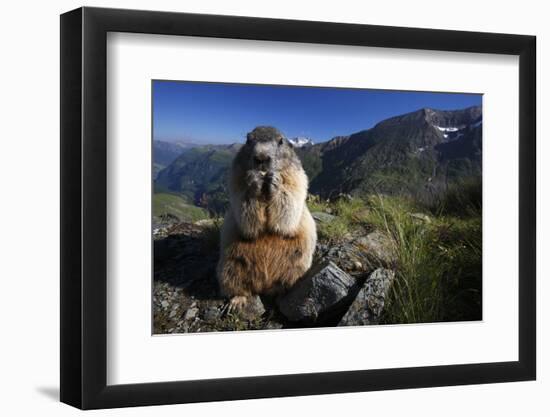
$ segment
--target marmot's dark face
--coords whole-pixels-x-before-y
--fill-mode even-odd
[[[300,163],[291,145],[284,137],[280,131],[275,128],[262,126],[256,128],[247,135],[247,141],[245,147],[248,158],[248,169],[257,171],[263,174],[273,173],[282,169],[289,164],[293,164]]]

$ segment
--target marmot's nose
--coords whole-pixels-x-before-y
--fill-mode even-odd
[[[267,167],[270,165],[271,161],[271,157],[265,154],[256,154],[254,158],[254,162],[256,166],[261,167]]]

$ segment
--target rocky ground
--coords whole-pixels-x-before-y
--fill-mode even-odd
[[[173,220],[168,222],[156,224],[154,232],[154,268],[153,313],[155,334],[241,330],[253,330],[306,327],[345,326],[376,324],[382,314],[385,300],[390,290],[394,277],[395,262],[391,242],[380,232],[364,230],[344,236],[339,242],[318,241],[314,264],[308,273],[285,295],[275,299],[257,297],[251,300],[243,311],[227,313],[226,308],[227,301],[219,295],[215,275],[215,269],[218,258],[218,244],[219,224],[211,219],[192,223],[179,223]],[[333,221],[334,215],[322,212],[316,212],[312,214],[319,224]]]

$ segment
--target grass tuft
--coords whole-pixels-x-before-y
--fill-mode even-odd
[[[369,199],[371,217],[367,220],[385,232],[392,241],[396,251],[396,276],[390,298],[386,306],[384,321],[388,323],[413,323],[470,320],[481,319],[481,248],[482,244],[481,223],[481,213],[469,210],[467,215],[460,217],[448,215],[430,216],[426,221],[410,215],[419,208],[412,202],[400,198],[376,196]]]
[[[372,195],[365,198],[344,198],[331,202],[314,202],[315,211],[328,211],[337,216],[331,221],[318,224],[318,238],[330,244],[345,240],[350,234],[356,235],[374,230],[384,234],[389,240],[396,257],[395,268],[396,276],[390,296],[386,303],[383,322],[392,324],[472,320],[481,320],[482,249],[481,188],[479,181],[453,186],[438,202],[428,207],[423,203],[407,197]]]

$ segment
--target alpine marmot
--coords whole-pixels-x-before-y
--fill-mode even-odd
[[[264,294],[277,294],[292,286],[310,268],[317,238],[315,223],[306,205],[308,178],[292,146],[277,129],[270,127],[257,127],[247,135],[247,140],[234,159],[229,176],[229,191],[230,203],[221,232],[221,252],[217,270],[218,281],[223,295],[230,298],[229,309],[245,306],[248,296]]]

